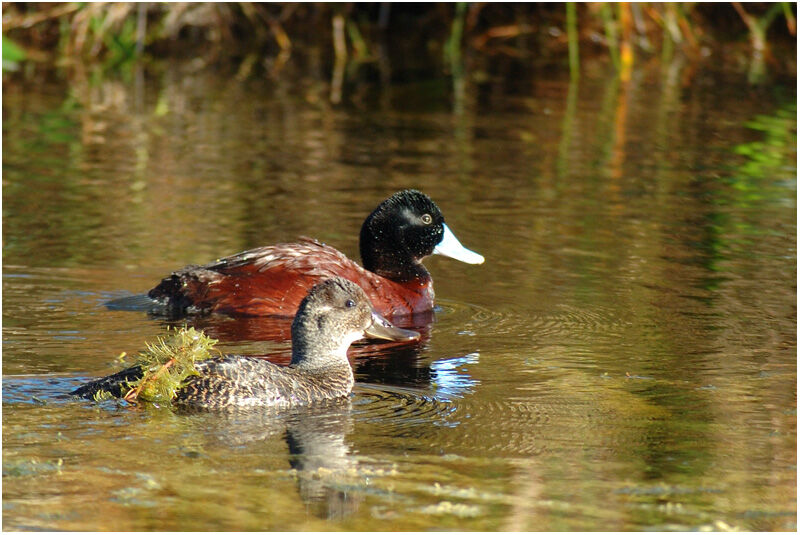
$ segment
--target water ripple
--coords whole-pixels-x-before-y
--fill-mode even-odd
[[[598,336],[619,337],[633,324],[631,319],[621,315],[618,308],[594,306],[590,308],[582,308],[566,305],[559,305],[547,312],[538,312],[516,308],[495,310],[477,305],[443,300],[439,305],[437,319],[442,323],[459,325],[458,334],[467,335],[485,334],[510,338],[521,338],[525,339],[550,337],[565,338],[584,341],[593,340]]]
[[[45,374],[41,375],[9,376],[3,378],[2,399],[3,403],[42,404],[40,405],[56,402],[63,402],[72,398],[67,394],[81,382],[76,377]]]
[[[357,384],[355,390],[357,397],[353,404],[353,413],[356,418],[378,427],[390,427],[399,433],[411,429],[424,429],[430,425],[439,426],[450,426],[459,424],[454,417],[458,407],[454,402],[443,399],[437,399],[435,395],[427,391],[420,389],[382,385]]]

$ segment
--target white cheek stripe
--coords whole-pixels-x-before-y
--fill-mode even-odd
[[[481,264],[485,261],[483,256],[464,247],[455,236],[446,224],[443,224],[444,232],[442,240],[434,249],[433,253],[453,258],[469,264]]]

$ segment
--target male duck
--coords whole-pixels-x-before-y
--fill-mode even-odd
[[[292,325],[292,358],[289,366],[279,366],[262,359],[244,356],[228,355],[194,363],[199,375],[190,375],[178,391],[174,402],[179,405],[201,408],[222,408],[267,406],[286,407],[307,405],[315,402],[347,396],[352,391],[354,376],[346,353],[351,343],[365,336],[393,340],[412,340],[418,338],[418,333],[395,327],[375,312],[363,290],[358,285],[339,277],[316,284],[301,303]],[[121,397],[125,382],[141,377],[142,370],[135,366],[109,376],[86,384],[73,391],[72,395],[91,399],[100,389]]]
[[[364,289],[376,310],[385,316],[406,315],[429,310],[433,307],[434,294],[431,276],[420,261],[431,254],[442,254],[475,265],[485,261],[482,256],[463,247],[445,223],[440,209],[427,195],[415,190],[404,190],[393,195],[381,203],[365,220],[360,231],[360,251],[364,268],[334,248],[310,239],[248,250],[203,266],[191,265],[173,273],[147,294],[161,309],[173,314],[214,312],[232,315],[259,316],[292,316],[308,289],[321,280],[337,276],[353,281]]]

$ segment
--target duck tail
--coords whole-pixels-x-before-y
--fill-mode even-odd
[[[143,370],[138,364],[116,373],[87,383],[70,392],[71,395],[87,399],[95,399],[104,393],[110,394],[112,397],[119,398],[123,397],[129,389],[128,383],[140,379],[143,375]]]
[[[104,304],[110,310],[143,311],[151,312],[164,306],[159,300],[152,298],[146,294],[138,294],[112,299]]]

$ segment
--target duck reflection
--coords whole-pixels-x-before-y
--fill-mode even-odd
[[[358,489],[363,488],[366,476],[362,475],[368,469],[360,466],[358,461],[353,455],[347,437],[354,428],[350,398],[345,398],[307,406],[288,409],[261,410],[245,409],[221,412],[204,409],[182,408],[179,412],[199,419],[195,422],[210,439],[230,447],[249,446],[259,442],[267,442],[283,435],[289,451],[289,465],[294,470],[299,496],[315,516],[326,519],[341,519],[357,511],[363,499]]]
[[[420,419],[439,426],[453,424],[453,401],[470,393],[478,383],[466,373],[464,367],[478,362],[479,354],[475,353],[439,359],[427,365],[421,365],[419,356],[422,349],[419,344],[393,344],[377,345],[371,344],[371,357],[359,360],[355,373],[357,379],[356,396],[291,409],[217,411],[183,408],[179,412],[201,418],[195,422],[206,438],[229,447],[247,446],[252,452],[254,444],[262,443],[268,447],[280,438],[284,440],[289,453],[288,464],[293,469],[298,495],[310,513],[319,518],[331,520],[342,519],[357,512],[363,502],[367,478],[377,470],[355,457],[352,436],[358,414],[381,419],[388,428],[405,428],[406,423],[396,419],[412,421],[419,425]],[[431,425],[425,425],[417,430],[422,435],[432,429]],[[354,417],[353,403],[359,406]]]
[[[341,519],[357,511],[363,497],[357,490],[363,483],[358,461],[352,456],[350,447],[344,438],[353,430],[350,399],[339,402],[335,407],[293,415],[288,419],[285,435],[290,454],[290,464],[297,472],[297,484],[301,499],[313,509],[315,515],[329,519]]]

